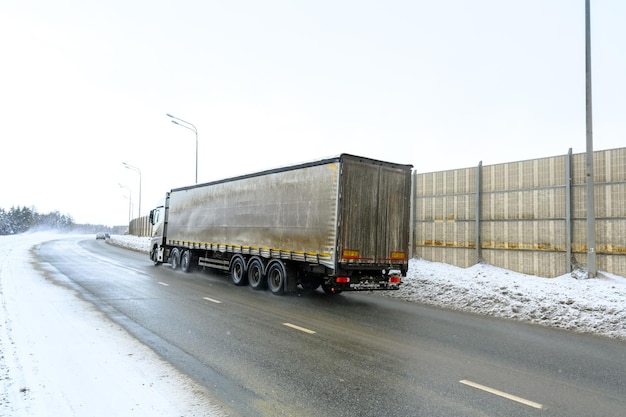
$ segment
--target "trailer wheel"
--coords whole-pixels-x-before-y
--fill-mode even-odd
[[[181,268],[183,272],[188,273],[192,272],[193,268],[192,259],[192,255],[190,250],[184,250],[181,257]]]
[[[268,286],[271,292],[276,295],[280,295],[284,293],[285,289],[286,281],[286,272],[284,267],[282,263],[278,261],[271,263],[267,272],[267,280]]]
[[[170,264],[172,268],[172,269],[176,269],[179,267],[180,263],[180,253],[178,248],[173,248],[170,254]]]
[[[244,259],[239,256],[237,256],[231,260],[230,273],[231,279],[234,284],[238,286],[242,286],[247,284],[248,280],[246,274],[246,267]]]
[[[263,265],[261,260],[257,258],[252,258],[248,263],[247,271],[248,280],[250,287],[256,290],[263,290],[266,286],[267,282],[263,273]]]

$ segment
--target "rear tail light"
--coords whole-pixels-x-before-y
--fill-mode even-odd
[[[341,276],[343,277],[338,277],[335,279],[336,283],[348,283],[350,282],[350,278],[349,277],[345,277]]]
[[[397,276],[390,276],[389,281],[389,283],[400,283],[401,281],[401,277]]]

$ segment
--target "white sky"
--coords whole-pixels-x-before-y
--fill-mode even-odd
[[[348,153],[413,165],[419,173],[506,162],[585,151],[584,0],[503,0],[266,1],[240,0],[218,1],[182,0],[173,1],[5,0],[0,6],[0,147],[0,207],[34,206],[41,214],[56,210],[73,216],[77,223],[126,224],[129,211],[128,192],[120,183],[132,188],[136,216],[139,174],[123,167],[122,161],[142,169],[142,214],[146,214],[169,189],[195,183],[195,137],[193,132],[171,123],[166,112],[193,123],[199,130],[199,182]],[[626,4],[621,0],[591,0],[593,77],[594,149],[622,148],[626,143]]]

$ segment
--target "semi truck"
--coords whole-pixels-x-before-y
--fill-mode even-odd
[[[236,286],[248,285],[255,289],[268,289],[275,294],[322,287],[326,294],[336,294],[344,291],[397,290],[408,269],[411,178],[412,165],[398,164],[342,153],[336,157],[173,189],[165,194],[164,204],[152,210],[149,217],[153,232],[149,257],[155,265],[167,263],[186,272],[199,268],[209,268],[225,271]]]

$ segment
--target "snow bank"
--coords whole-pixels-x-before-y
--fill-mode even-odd
[[[626,340],[626,278],[601,273],[597,279],[578,280],[569,274],[550,279],[522,274],[485,264],[478,264],[466,269],[419,259],[413,259],[401,289],[387,295],[411,301],[475,313],[523,321],[581,332],[597,334]]]
[[[385,295],[410,301],[481,314],[522,321],[587,333],[592,333],[626,340],[626,278],[600,273],[597,279],[577,280],[574,273],[551,279],[522,274],[485,264],[478,264],[466,269],[440,263],[431,262],[421,259],[411,259],[409,270],[400,290],[385,292]],[[140,238],[132,236],[112,236],[110,243],[146,252],[149,252],[149,238]]]
[[[130,249],[142,252],[149,253],[151,237],[140,237],[129,235],[111,235],[110,239],[107,240],[107,242],[116,246],[124,247]]]

